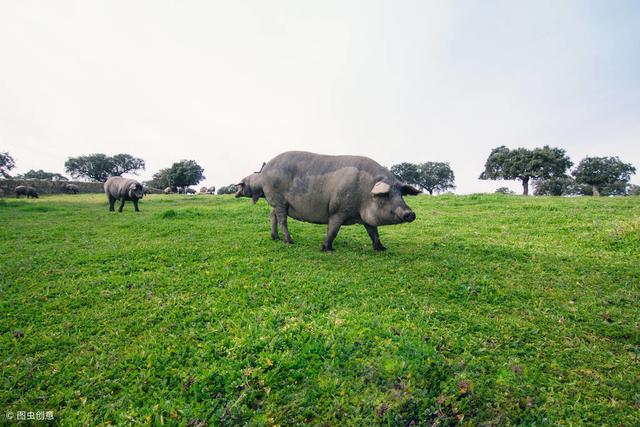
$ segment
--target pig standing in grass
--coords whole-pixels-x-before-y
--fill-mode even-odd
[[[63,188],[65,192],[73,194],[78,194],[79,192],[79,188],[77,185],[73,184],[66,184]]]
[[[38,194],[35,188],[30,186],[26,186],[20,185],[15,188],[16,197],[18,198],[22,195],[26,196],[28,198],[38,198]]]
[[[322,251],[333,251],[332,244],[342,225],[363,224],[371,239],[375,251],[385,250],[379,239],[378,226],[412,222],[417,217],[403,200],[403,195],[418,195],[420,191],[407,184],[401,182],[387,169],[369,158],[356,156],[332,156],[296,151],[282,153],[267,163],[261,170],[243,179],[238,185],[237,197],[250,197],[255,201],[264,196],[271,207],[271,235],[274,240],[278,239],[278,225],[282,229],[284,242],[293,243],[287,227],[287,217],[308,222],[328,225],[327,235],[321,247]]]
[[[120,200],[120,205],[118,211],[122,212],[126,200],[132,201],[136,212],[138,212],[138,200],[143,198],[144,193],[142,184],[135,180],[131,179],[126,179],[119,176],[115,176],[107,179],[104,185],[104,190],[108,197],[110,211],[114,211],[114,204],[116,200]]]

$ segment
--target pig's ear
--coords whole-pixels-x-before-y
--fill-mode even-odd
[[[236,184],[237,188],[237,190],[235,194],[235,197],[241,197],[243,192],[243,188],[245,185],[245,183],[243,182],[239,182],[241,183]]]
[[[403,184],[401,188],[402,195],[416,195],[421,194],[421,191],[412,186],[408,184]]]
[[[388,195],[391,188],[390,185],[382,181],[378,181],[373,187],[371,191],[374,197],[375,196],[384,196]]]

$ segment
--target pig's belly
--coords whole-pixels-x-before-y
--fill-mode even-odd
[[[318,224],[327,224],[329,216],[328,211],[328,204],[319,205],[315,205],[307,203],[303,203],[297,206],[294,204],[289,203],[288,210],[288,216],[297,220]],[[357,214],[356,216],[347,216],[344,221],[343,225],[359,224],[363,222]]]
[[[328,224],[328,206],[310,204],[299,201],[295,204],[289,203],[288,210],[288,216],[297,220],[318,224]]]

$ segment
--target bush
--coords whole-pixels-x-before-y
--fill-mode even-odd
[[[500,187],[494,191],[496,192],[494,193],[501,194],[515,194],[515,192],[511,190],[507,187]]]
[[[231,184],[227,186],[223,186],[218,189],[217,194],[221,195],[222,194],[235,194],[237,190],[237,186],[235,184]]]

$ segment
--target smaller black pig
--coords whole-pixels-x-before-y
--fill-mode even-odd
[[[79,188],[77,185],[68,183],[70,184],[66,184],[63,188],[66,193],[74,194],[78,194],[79,192]]]
[[[38,198],[38,194],[35,188],[30,186],[26,186],[20,185],[15,188],[16,197],[18,198],[22,195],[24,195],[28,198]]]

